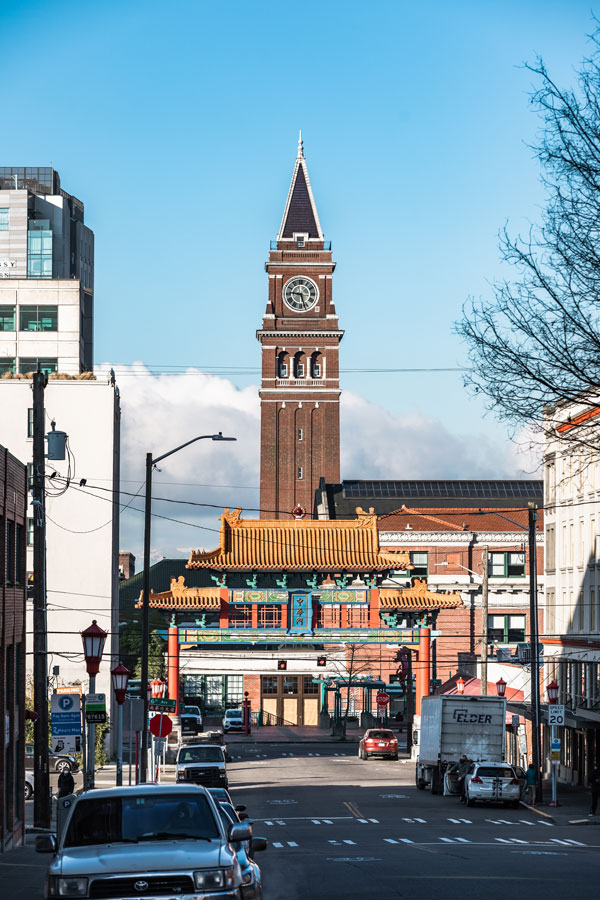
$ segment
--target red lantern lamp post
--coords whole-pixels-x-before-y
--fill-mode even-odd
[[[81,632],[86,667],[89,678],[89,684],[88,695],[95,693],[95,683],[103,653],[107,633],[97,625],[94,619],[91,626]],[[90,789],[94,787],[95,777],[95,724],[91,722],[87,725],[88,735],[87,762],[87,770],[85,774],[85,788]]]
[[[507,684],[505,680],[501,677],[496,683],[496,688],[498,697],[505,698]]]
[[[463,695],[464,694],[465,686],[465,682],[461,675],[457,680],[456,683],[457,694]]]
[[[548,700],[551,705],[555,705],[557,703],[559,692],[559,686],[554,680],[548,684],[546,689],[548,697]]]
[[[123,704],[126,698],[126,694],[130,672],[121,662],[111,672],[112,684],[118,706],[117,733],[116,743],[117,744],[116,786],[122,786],[123,737]]]

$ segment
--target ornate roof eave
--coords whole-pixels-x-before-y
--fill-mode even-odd
[[[184,575],[177,578],[171,578],[170,591],[158,592],[150,591],[149,600],[149,608],[172,610],[219,610],[221,605],[220,588],[190,587],[185,586]],[[143,606],[143,590],[135,606],[136,610]]]
[[[405,609],[424,610],[429,610],[447,608],[464,608],[464,602],[458,592],[435,592],[428,589],[426,579],[415,579],[412,587],[404,589],[396,589],[380,588],[380,609],[385,610]]]

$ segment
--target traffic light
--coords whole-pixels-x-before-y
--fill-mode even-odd
[[[287,670],[287,660],[278,660],[277,667],[279,671]]]
[[[325,656],[320,656],[318,657],[317,658],[317,667],[321,668],[326,667],[327,659]]]

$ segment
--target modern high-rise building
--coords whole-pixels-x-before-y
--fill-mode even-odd
[[[61,188],[59,174],[51,167],[0,167],[0,373],[24,373],[41,368],[49,373],[58,371],[75,375],[93,368],[94,234],[84,223],[84,207],[81,201]]]

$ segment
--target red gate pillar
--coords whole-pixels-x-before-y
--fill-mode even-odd
[[[167,669],[168,677],[168,695],[169,699],[175,699],[177,703],[174,715],[179,715],[179,699],[178,695],[179,679],[179,656],[178,629],[177,625],[170,625],[168,631],[168,665]]]
[[[431,655],[430,651],[431,637],[431,631],[429,627],[420,628],[420,637],[418,655],[416,663],[417,668],[416,675],[415,714],[421,716],[421,709],[422,697],[429,695],[431,674]]]

